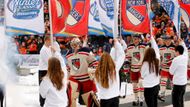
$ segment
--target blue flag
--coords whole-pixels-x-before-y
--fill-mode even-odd
[[[180,7],[178,3],[178,0],[158,0],[158,3],[162,6],[169,16],[170,18],[173,22],[177,32],[178,34],[180,30],[180,15],[181,17],[180,11]]]

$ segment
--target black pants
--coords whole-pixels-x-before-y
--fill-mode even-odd
[[[47,70],[39,70],[39,79],[38,77],[39,81],[39,86],[42,81],[42,78],[47,74]],[[45,99],[41,97],[43,96],[39,95],[40,106],[43,107],[45,102]]]
[[[180,85],[182,86],[178,85],[174,85],[173,88],[172,95],[172,99],[173,107],[184,107],[184,94],[186,89],[186,85]]]
[[[0,107],[3,107],[4,93],[4,91],[3,87],[0,86],[0,100],[1,106]]]
[[[144,88],[144,93],[145,101],[148,107],[157,107],[158,106],[157,101],[158,94],[159,92],[159,87],[160,89],[159,85],[157,85],[151,88]]]
[[[101,106],[99,107],[119,107],[119,97],[114,97],[116,98],[106,99],[107,100],[102,99],[100,100],[100,104]],[[110,94],[111,94],[111,93],[110,92]]]

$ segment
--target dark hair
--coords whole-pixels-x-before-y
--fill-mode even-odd
[[[180,55],[182,55],[184,51],[184,50],[183,46],[179,45],[175,47],[175,51],[178,52],[179,52]]]
[[[149,72],[152,73],[150,72],[155,72],[158,77],[159,73],[159,61],[156,57],[156,54],[153,48],[148,48],[145,52],[145,53],[144,57],[143,62],[148,62],[149,66]]]
[[[104,43],[103,50],[105,52],[110,53],[111,49],[111,45],[107,43],[105,45]]]
[[[63,83],[64,74],[61,67],[61,63],[60,63],[59,59],[58,59],[55,57],[51,57],[48,61],[48,68],[47,77],[48,75],[50,79],[54,86],[55,86],[57,90],[61,90],[64,84]]]

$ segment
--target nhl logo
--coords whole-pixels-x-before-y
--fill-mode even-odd
[[[72,59],[72,67],[74,70],[78,70],[80,67],[80,59]]]
[[[144,20],[147,12],[146,9],[146,0],[127,0],[127,7],[126,12],[128,19],[132,24],[137,25],[141,24]]]

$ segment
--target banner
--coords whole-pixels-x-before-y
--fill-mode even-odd
[[[104,33],[100,22],[99,13],[96,0],[91,0],[90,3],[90,10],[89,14],[88,27],[88,31],[89,35],[104,35]]]
[[[65,22],[69,14],[71,9],[71,5],[69,1],[70,0],[51,0],[51,10],[52,20],[52,24],[53,34],[56,34],[61,32],[65,27]]]
[[[102,27],[106,36],[108,36],[113,37],[114,21],[114,0],[96,0],[99,14],[99,16],[101,24]],[[117,0],[117,8],[119,8],[119,0]]]
[[[6,34],[9,35],[18,35],[35,34],[44,34],[44,19],[43,4],[43,0],[5,0],[5,8],[6,26]]]
[[[190,0],[179,0],[179,5],[180,3],[182,17],[184,21],[188,28],[189,33],[190,31]]]
[[[0,26],[4,25],[4,0],[0,0]]]
[[[141,33],[149,33],[150,31],[150,21],[148,15],[147,5],[147,1],[145,0],[122,0],[122,11],[121,9],[122,17],[122,25],[123,29],[127,32]]]
[[[158,0],[158,3],[162,6],[169,16],[170,18],[173,22],[176,29],[177,33],[179,33],[180,23],[180,10],[178,2],[178,0]]]
[[[67,19],[66,23],[65,32],[75,34],[80,36],[85,35],[89,34],[88,33],[88,19],[90,7],[90,0],[77,0],[74,7],[73,8],[70,13]]]
[[[16,57],[19,57],[19,63],[20,67],[27,68],[34,67],[38,67],[39,65],[39,55],[22,55],[20,54]]]

